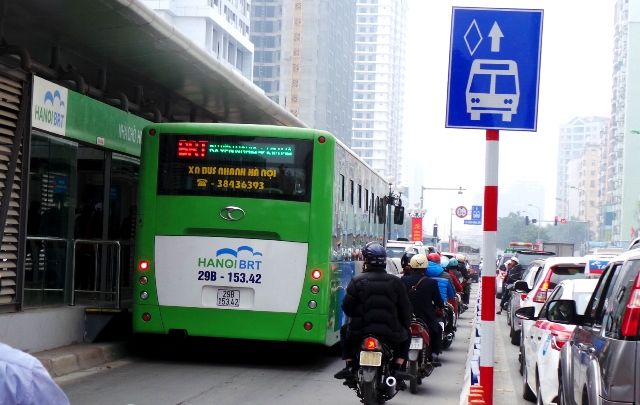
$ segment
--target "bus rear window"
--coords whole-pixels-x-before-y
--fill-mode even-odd
[[[313,140],[234,136],[162,134],[160,139],[158,163],[158,195],[229,196],[310,202]]]

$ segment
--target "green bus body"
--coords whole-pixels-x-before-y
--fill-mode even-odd
[[[133,330],[137,333],[167,334],[171,331],[183,331],[193,336],[308,342],[331,345],[339,340],[339,327],[346,321],[340,307],[346,285],[361,267],[359,249],[366,241],[383,239],[385,181],[328,133],[316,130],[270,126],[223,124],[155,124],[144,129],[142,145],[134,280]],[[283,157],[265,158],[286,161],[296,159],[310,167],[309,179],[301,168],[289,170],[283,162],[278,174],[267,167],[246,169],[271,176],[283,185],[288,178],[295,178],[295,184],[288,193],[253,180],[272,177],[246,178],[245,168],[229,171],[223,162],[199,161],[198,152],[180,145],[201,145],[207,148],[207,156],[244,160],[236,154],[277,149]],[[187,167],[190,172],[225,172],[224,187],[213,191],[204,187],[222,187],[222,177],[188,174]],[[224,218],[228,207],[243,209],[243,217]],[[305,155],[300,155],[307,144],[313,148]],[[318,270],[321,278],[313,279],[311,274]],[[141,262],[149,263],[147,269],[141,269]],[[289,270],[288,259],[297,270]],[[208,250],[209,243],[217,248]]]

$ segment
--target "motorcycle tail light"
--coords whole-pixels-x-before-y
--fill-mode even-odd
[[[371,350],[369,351],[375,350],[379,347],[379,343],[378,340],[372,337],[367,337],[369,338],[366,338],[363,345],[365,350]]]

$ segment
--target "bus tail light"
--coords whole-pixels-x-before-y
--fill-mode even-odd
[[[150,265],[149,261],[143,260],[139,262],[138,267],[139,270],[145,272],[143,271],[147,271],[149,269]]]
[[[318,139],[318,141],[321,145],[322,144],[326,142],[326,138],[324,136],[320,136]]]
[[[313,294],[317,294],[319,291],[319,286],[315,285],[313,285],[310,290]]]
[[[142,317],[143,321],[148,322],[151,320],[151,316],[150,314],[145,312],[146,313],[143,313]]]
[[[142,285],[147,285],[148,283],[148,278],[145,276],[141,276],[139,279],[139,283]]]
[[[317,301],[313,300],[310,300],[308,303],[308,307],[311,309],[316,309],[317,307]]]
[[[640,272],[636,276],[623,316],[621,328],[621,334],[625,337],[637,337],[640,333]]]
[[[311,273],[311,275],[312,279],[317,280],[318,280],[322,277],[322,273],[321,270],[317,269],[314,269]]]
[[[303,326],[305,330],[309,331],[310,330],[313,328],[313,324],[310,322],[305,322]]]

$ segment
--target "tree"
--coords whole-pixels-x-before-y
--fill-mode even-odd
[[[586,240],[591,239],[591,237],[587,222],[573,221],[569,220],[567,223],[556,226],[547,226],[545,229],[550,238],[548,241],[564,243],[573,243],[576,247],[582,245]]]
[[[548,237],[546,233],[546,228],[539,229],[537,224],[535,225],[532,224],[527,226],[525,223],[525,218],[517,213],[510,213],[507,217],[499,218],[498,225],[497,239],[496,244],[498,248],[506,248],[511,241],[535,243],[539,233],[541,241],[548,240]]]

